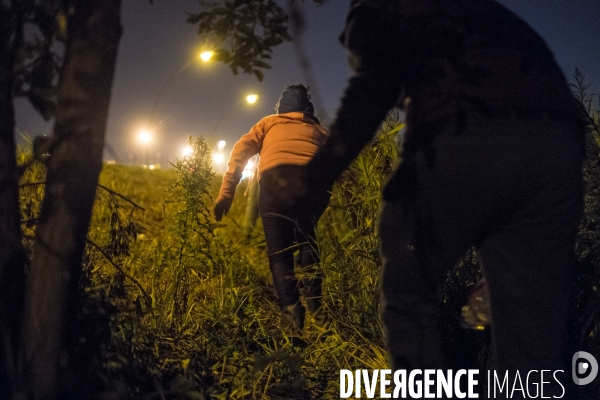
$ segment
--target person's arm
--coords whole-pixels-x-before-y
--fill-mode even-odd
[[[399,48],[393,24],[398,22],[381,10],[365,6],[352,9],[349,15],[343,43],[349,51],[349,62],[355,73],[350,80],[343,97],[341,105],[326,141],[307,166],[307,181],[319,187],[329,188],[368,142],[372,139],[377,129],[389,110],[394,106],[401,92],[403,74]]]
[[[214,213],[217,221],[222,219],[223,214],[227,214],[234,198],[236,188],[241,179],[243,171],[250,158],[261,150],[265,132],[264,119],[255,124],[249,132],[241,137],[235,144],[230,154],[227,171],[224,173],[219,195],[215,201]]]

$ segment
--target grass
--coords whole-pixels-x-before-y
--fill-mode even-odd
[[[318,233],[324,276],[325,324],[319,325],[309,318],[303,338],[292,337],[282,320],[270,274],[260,222],[248,237],[242,228],[245,184],[240,185],[234,205],[222,223],[204,221],[195,227],[211,238],[198,243],[197,235],[183,232],[190,227],[180,219],[200,201],[208,210],[221,182],[218,178],[208,182],[206,191],[194,202],[185,202],[186,195],[197,187],[185,168],[150,171],[136,167],[105,165],[99,181],[105,189],[99,189],[90,234],[86,267],[87,293],[97,293],[96,301],[106,305],[111,335],[104,338],[103,351],[97,355],[104,384],[97,391],[113,398],[274,398],[339,398],[339,369],[383,368],[387,365],[380,322],[377,311],[379,265],[375,224],[381,181],[373,178],[373,160],[388,168],[395,154],[386,154],[378,146],[361,156],[347,179],[335,191],[332,204],[320,222]],[[393,147],[392,135],[382,135],[380,139]],[[205,245],[206,254],[194,251]],[[113,194],[121,193],[127,200]]]
[[[133,166],[105,165],[102,171],[84,263],[81,309],[72,334],[73,365],[78,365],[73,391],[81,398],[128,399],[339,399],[339,369],[386,369],[387,359],[379,314],[379,261],[375,224],[383,181],[397,156],[396,133],[400,127],[397,118],[391,117],[383,126],[373,145],[365,149],[333,190],[331,204],[319,222],[317,233],[323,275],[324,325],[308,319],[303,338],[292,337],[281,318],[269,270],[261,223],[247,236],[243,230],[245,182],[241,184],[228,216],[218,225],[209,214],[221,180],[209,171],[210,155],[201,139],[189,139],[196,151],[192,158],[174,161],[171,169],[152,171]],[[586,178],[588,183],[587,212],[581,228],[578,255],[590,274],[580,281],[576,309],[581,321],[573,333],[584,337],[585,349],[598,349],[598,320],[591,308],[597,303],[598,259],[597,197],[592,194],[598,190],[598,130],[589,134]],[[475,254],[470,251],[461,265],[449,275],[444,289],[446,326],[457,350],[479,356],[469,361],[484,365],[488,361],[486,332],[466,331],[458,327],[459,311],[471,287],[481,277]],[[44,186],[32,185],[22,188],[21,200],[25,234],[32,236]],[[23,182],[43,182],[43,168],[38,165],[28,169]]]

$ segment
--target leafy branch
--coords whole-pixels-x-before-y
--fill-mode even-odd
[[[288,12],[281,7],[273,0],[224,0],[220,2],[203,3],[204,11],[189,15],[187,22],[198,25],[198,32],[208,46],[215,49],[215,58],[230,66],[236,76],[239,68],[246,73],[253,73],[261,82],[264,76],[262,70],[271,68],[270,60],[274,47],[293,40],[288,31],[290,19]],[[312,0],[316,3],[321,4],[326,0]]]

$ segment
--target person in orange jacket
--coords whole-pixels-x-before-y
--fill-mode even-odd
[[[315,224],[328,205],[329,193],[325,190],[313,193],[310,201],[289,207],[275,200],[271,188],[279,185],[273,177],[284,176],[290,180],[301,179],[304,167],[316,152],[328,133],[314,115],[314,109],[307,87],[300,84],[287,86],[282,93],[276,105],[276,114],[264,117],[236,142],[231,153],[214,209],[216,220],[220,221],[230,208],[243,171],[249,159],[256,154],[260,154],[258,174],[260,188],[259,206],[263,224],[270,268],[282,311],[295,334],[302,334],[305,314],[305,309],[300,300],[297,280],[294,274],[294,252],[297,248],[300,253],[300,263],[306,276],[302,281],[306,303],[311,313],[315,313],[321,305],[321,278],[317,265],[320,261],[315,240]]]

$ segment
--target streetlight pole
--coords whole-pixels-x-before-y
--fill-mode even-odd
[[[180,68],[170,75],[161,87],[156,96],[152,106],[149,121],[150,126],[153,122],[153,121],[157,106],[159,102],[162,98],[168,87],[176,77],[182,73],[198,59],[194,57],[181,66]],[[206,62],[210,60],[215,52],[209,51],[204,51],[198,56],[202,61]]]
[[[194,57],[185,63],[168,77],[158,91],[154,99],[149,117],[145,127],[141,129],[138,137],[145,147],[145,165],[149,166],[149,143],[153,134],[157,128],[154,120],[158,105],[170,84],[174,81],[174,79],[182,73],[200,58],[202,61],[206,62],[210,60],[215,53],[212,51],[205,51],[200,53],[198,57]]]
[[[214,134],[226,118],[236,106],[243,103],[243,100],[238,100],[240,101],[232,102],[231,104],[224,113],[222,113],[220,117],[214,125],[210,132],[210,136]],[[256,103],[259,98],[258,94],[253,93],[248,95],[244,98],[246,102],[251,105]]]

